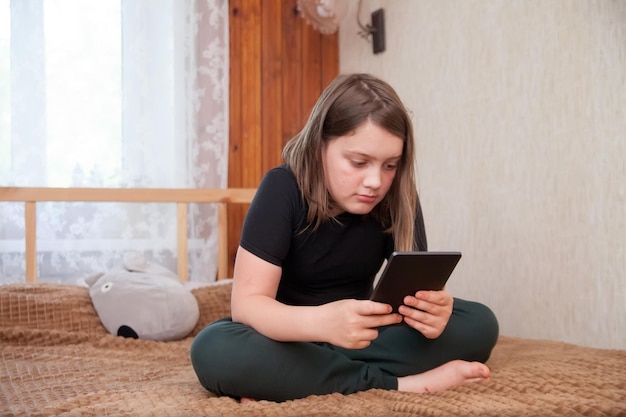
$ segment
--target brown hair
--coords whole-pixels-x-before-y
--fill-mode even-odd
[[[308,206],[307,223],[315,229],[324,221],[331,219],[332,201],[327,189],[322,166],[322,153],[324,144],[338,137],[346,135],[368,120],[403,140],[404,144],[402,156],[398,164],[397,172],[390,189],[384,198],[371,213],[393,236],[396,250],[411,250],[415,249],[414,234],[414,220],[418,198],[415,179],[413,127],[407,111],[394,89],[384,81],[367,74],[347,74],[336,77],[320,96],[302,130],[285,145],[282,154],[283,159],[293,172]]]

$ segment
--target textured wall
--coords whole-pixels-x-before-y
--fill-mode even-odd
[[[370,45],[357,35],[357,2],[352,0],[350,13],[342,23],[340,35],[340,72],[369,71],[391,82],[413,113],[418,142],[418,172],[431,250],[459,249],[465,254],[448,287],[454,295],[486,302],[498,315],[503,335],[559,340],[585,345],[626,349],[626,1],[596,0],[453,1],[449,0],[400,1],[364,0],[361,19],[366,24],[370,12],[383,6],[386,14],[387,52],[373,56]]]

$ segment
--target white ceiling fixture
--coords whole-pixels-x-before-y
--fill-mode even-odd
[[[307,23],[311,24],[313,28],[323,34],[332,34],[336,32],[342,19],[346,16],[349,6],[349,0],[297,0],[297,10]],[[360,18],[362,4],[362,0],[359,0],[358,10],[356,18],[360,28],[359,35],[369,41],[369,37],[372,37],[373,54],[377,54],[385,50],[385,41],[384,10],[381,8],[371,13],[371,24],[362,25]]]

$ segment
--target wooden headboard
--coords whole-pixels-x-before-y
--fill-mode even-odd
[[[175,203],[177,207],[177,263],[178,275],[182,281],[188,281],[188,270],[187,247],[188,240],[187,229],[188,203],[212,203],[218,205],[218,254],[217,279],[226,278],[228,273],[228,249],[227,204],[249,204],[254,196],[256,189],[249,188],[201,189],[95,188],[44,188],[22,187],[0,187],[0,202],[23,202],[25,206],[24,214],[25,238],[26,282],[37,282],[37,238],[36,217],[37,203],[44,202],[112,202],[135,203]]]

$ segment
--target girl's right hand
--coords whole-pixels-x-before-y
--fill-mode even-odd
[[[371,341],[378,337],[378,327],[399,323],[403,320],[400,314],[392,313],[391,305],[367,300],[346,299],[333,302],[320,306],[320,327],[322,340],[337,346],[349,349],[361,349],[370,345]]]

